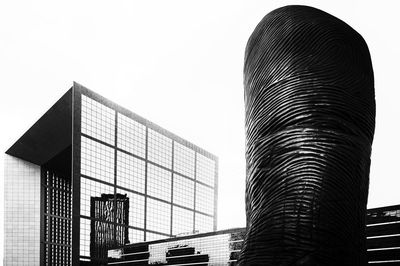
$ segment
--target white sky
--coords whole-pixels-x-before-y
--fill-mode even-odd
[[[376,131],[373,147],[368,208],[400,203],[400,182],[398,169],[400,145],[400,127],[398,120],[400,113],[398,72],[400,59],[399,11],[400,1],[265,1],[247,0],[173,1],[169,0],[151,1],[50,1],[38,0],[34,1],[2,0],[0,4],[0,68],[1,112],[0,152],[4,152],[58,99],[68,90],[75,81],[219,156],[219,180],[218,229],[245,226],[244,194],[245,176],[244,143],[244,112],[242,74],[244,49],[248,38],[261,18],[275,8],[290,4],[305,4],[319,8],[345,21],[363,35],[370,48],[375,74],[376,100],[377,104]],[[0,159],[0,170],[3,174],[3,160]]]

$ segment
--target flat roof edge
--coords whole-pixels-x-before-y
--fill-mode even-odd
[[[156,124],[137,114],[126,108],[119,105],[114,102],[76,82],[73,83],[74,88],[79,92],[96,100],[100,102],[108,107],[116,110],[122,114],[134,119],[142,123],[148,127],[165,135],[175,140],[180,143],[191,147],[202,154],[218,162],[218,157],[212,153],[175,134],[168,130]]]

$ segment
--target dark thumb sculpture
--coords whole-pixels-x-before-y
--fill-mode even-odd
[[[244,74],[246,123],[246,153],[247,167],[246,190],[247,233],[238,265],[284,266],[289,265],[322,265],[348,266],[366,265],[365,220],[368,190],[371,147],[374,133],[375,115],[374,85],[372,65],[367,45],[361,36],[344,22],[320,10],[304,6],[285,6],[266,15],[253,32],[246,47]]]

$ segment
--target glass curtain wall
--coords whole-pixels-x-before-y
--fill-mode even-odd
[[[103,211],[101,222],[110,224],[101,228],[108,228],[109,232],[103,232],[108,235],[115,235],[126,230],[120,230],[121,226],[127,229],[127,236],[123,244],[154,240],[192,232],[207,232],[215,230],[216,222],[216,191],[217,163],[215,158],[149,122],[145,122],[124,111],[120,112],[117,108],[111,108],[109,104],[104,104],[92,97],[82,94],[81,101],[80,194],[80,260],[93,260],[93,252],[91,252],[91,232],[96,228],[93,224],[100,221],[91,212],[93,198],[113,198],[115,203]],[[117,215],[120,211],[116,203],[117,196],[127,198],[128,208],[124,209],[128,218],[121,224],[122,219],[117,219]],[[105,259],[107,254],[95,254],[99,257]]]

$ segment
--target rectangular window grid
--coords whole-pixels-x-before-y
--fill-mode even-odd
[[[117,156],[117,185],[125,188],[143,193],[145,192],[145,161],[139,159],[127,154],[118,151]]]
[[[196,186],[196,210],[205,213],[212,215],[214,214],[214,189],[210,188],[199,183],[197,183]]]
[[[193,209],[194,207],[194,181],[176,174],[174,174],[173,191],[173,203],[189,208]]]
[[[171,165],[172,159],[172,140],[169,138],[149,128],[148,133],[148,160],[149,160],[167,168],[171,169],[172,163]]]
[[[191,149],[180,144],[176,142],[174,144],[174,171],[175,171],[191,178],[194,178],[194,172],[195,154],[194,150]]]
[[[114,145],[115,137],[115,111],[84,95],[82,95],[81,132],[97,139],[105,142],[109,144]]]
[[[83,136],[81,138],[81,173],[90,177],[104,181],[113,184],[114,182],[114,149],[97,142]]]
[[[198,153],[197,154],[196,175],[196,180],[197,180],[211,186],[214,186],[215,170],[215,161],[212,160]]]
[[[117,125],[118,129],[117,137],[118,141],[117,142],[118,148],[129,152],[143,158],[145,157],[146,133],[146,127],[143,125],[119,113],[118,114],[118,121]]]
[[[147,174],[148,175],[147,180],[147,191],[148,195],[167,201],[171,201],[171,172],[151,164],[147,164],[148,169]]]
[[[149,230],[166,234],[170,234],[170,224],[171,206],[170,204],[149,198],[147,200],[147,229]]]
[[[90,214],[90,211],[91,197],[101,197],[101,194],[114,194],[114,187],[82,177],[81,178],[81,203],[80,207],[81,211],[81,215],[88,216],[89,218]]]
[[[174,235],[190,233],[193,233],[194,228],[193,227],[193,221],[194,215],[193,211],[187,210],[179,207],[173,206],[173,213],[172,230],[172,234]]]
[[[128,117],[117,112],[117,122],[115,118],[116,111],[82,94],[82,133],[114,146],[115,142],[119,150],[117,154],[117,164],[114,168],[115,148],[109,147],[84,136],[81,137],[81,174],[110,184],[110,186],[82,177],[81,190],[81,215],[90,216],[90,197],[100,197],[102,193],[113,194],[114,188],[114,178],[116,173],[117,186],[145,194],[145,170],[146,163],[135,156],[144,158],[146,149],[146,126]],[[172,145],[172,139],[154,130],[149,128],[147,136],[147,159],[154,164],[148,162],[147,177],[147,195],[167,201],[171,201],[171,171],[153,165],[157,164],[181,174],[174,174],[173,199],[174,204],[193,209],[194,205],[194,181],[188,178],[193,178],[214,187],[215,161],[200,154],[195,155],[195,151],[177,142]],[[193,211],[176,206],[160,201],[147,197],[147,229],[155,232],[146,232],[146,241],[165,238],[172,232],[177,235],[181,231],[189,232],[193,230]],[[125,190],[117,189],[117,193],[127,194],[129,201],[129,227],[144,228],[144,196]],[[213,215],[214,203],[214,190],[197,183],[196,207],[198,211]],[[197,230],[213,231],[213,218],[196,213],[197,220],[196,225]],[[85,244],[85,237],[81,236],[83,243],[88,247],[82,249],[81,256],[90,256],[90,220],[82,218],[81,225],[88,228],[89,233]],[[145,231],[128,228],[130,242],[143,241]],[[212,201],[204,198],[212,194]],[[117,128],[117,139],[115,139],[115,124]],[[172,209],[174,215],[171,221]],[[195,157],[199,158],[195,164]]]

